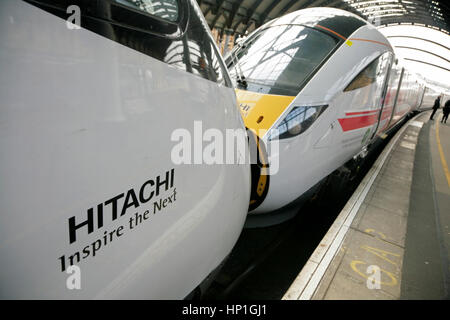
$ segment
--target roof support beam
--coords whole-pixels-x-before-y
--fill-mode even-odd
[[[405,58],[405,60],[407,60],[420,63],[428,65],[442,69],[450,72],[450,69],[445,68],[441,66],[433,64],[420,60],[413,59],[409,58]]]
[[[217,0],[216,3],[216,5],[210,5],[210,6],[204,15],[205,16],[210,12],[217,16],[219,14],[220,10],[220,9],[225,1],[226,0]]]
[[[288,3],[281,9],[279,14],[280,16],[284,15],[287,11],[295,5],[300,2],[306,2],[306,0],[300,0],[302,1],[294,0],[290,0],[292,1],[288,1],[290,2]]]
[[[313,2],[309,5],[307,6],[309,7],[318,7],[322,5],[323,3],[329,1],[327,0],[318,0]]]
[[[450,63],[450,60],[447,59],[439,55],[426,50],[421,49],[413,47],[405,46],[393,46],[396,48],[409,49],[423,52],[437,57],[449,63]]]
[[[220,17],[222,14],[223,16],[224,11],[221,11],[220,9],[222,6],[225,0],[220,0],[217,4],[216,8],[215,9],[215,16],[210,26],[211,29],[214,28],[217,21]],[[214,14],[214,9],[213,12]]]
[[[232,8],[232,10],[227,20],[225,26],[226,24],[227,28],[231,28],[232,26],[233,21],[236,15],[239,8],[242,4],[244,0],[240,0],[238,4],[238,2],[233,3]]]
[[[292,0],[284,1],[280,7],[280,0],[255,0],[251,1],[235,0],[197,0],[198,4],[202,4],[204,15],[208,16],[208,20],[211,28],[225,28],[230,32],[244,34],[249,30],[253,28],[253,22],[257,28],[265,23],[269,18],[274,18],[282,16],[291,11],[308,7],[325,6],[339,8],[354,13],[363,18],[367,19],[373,17],[382,25],[386,25],[392,23],[403,23],[410,22],[438,28],[442,30],[450,31],[450,5],[444,0],[394,0],[390,1],[376,0],[354,0],[349,2],[342,0]],[[394,15],[390,16],[390,9],[395,5],[399,9],[403,8],[408,12],[401,15]],[[222,21],[221,16],[225,16],[225,23],[218,23],[219,20]],[[259,6],[267,8],[263,10],[258,10]]]
[[[407,38],[419,40],[428,42],[432,43],[436,45],[438,45],[448,50],[450,50],[450,48],[445,46],[440,43],[427,39],[419,37],[412,36],[400,35],[396,35],[392,36],[387,36],[387,38]]]
[[[403,17],[399,16],[395,17],[380,17],[380,23],[383,25],[393,24],[406,25],[407,23],[414,24],[418,24],[418,25],[422,24],[426,26],[434,26],[440,29],[447,30],[446,24],[437,22],[433,20],[427,19],[429,17],[424,17],[420,14],[415,15],[417,16],[411,15],[410,15]],[[419,18],[422,17],[424,18]]]
[[[262,2],[264,0],[257,0],[257,2],[256,0],[250,9],[249,9],[247,18],[244,21],[244,22],[246,25],[245,30],[244,28],[243,33],[244,35],[250,26],[252,24],[250,23],[252,15]]]
[[[256,26],[257,27],[261,26],[267,18],[270,13],[275,7],[277,4],[278,6],[278,1],[272,1],[270,4],[264,11],[261,15],[259,20],[257,21]]]

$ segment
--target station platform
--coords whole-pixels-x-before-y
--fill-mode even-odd
[[[450,176],[448,166],[450,159],[450,121],[446,124],[440,123],[442,113],[440,109],[433,120],[429,120],[430,112],[422,112],[404,124],[387,145],[326,234],[284,296],[283,300],[334,299],[449,299],[450,277],[449,261],[450,253]]]

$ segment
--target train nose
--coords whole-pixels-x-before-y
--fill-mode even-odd
[[[258,137],[252,130],[247,130],[248,134],[249,145],[251,166],[251,194],[249,206],[249,212],[253,211],[262,204],[267,195],[269,188],[270,177],[269,172],[269,164],[267,150],[263,140]]]

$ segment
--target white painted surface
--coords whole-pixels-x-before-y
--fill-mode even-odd
[[[0,102],[0,177],[1,181],[0,206],[0,278],[2,298],[128,298],[181,299],[192,290],[229,254],[241,231],[248,207],[250,186],[248,165],[173,165],[169,154],[174,144],[169,139],[175,128],[192,129],[194,120],[203,120],[203,128],[242,128],[234,91],[182,71],[86,30],[68,30],[63,20],[23,2],[7,0],[0,3]],[[104,227],[89,234],[84,227],[77,234],[77,242],[68,244],[68,219],[74,215],[78,224],[86,219],[88,209],[132,188],[138,189],[144,182],[171,169],[175,169],[174,185],[177,200],[168,208],[106,246],[95,256],[81,261],[81,290],[66,290],[67,273],[61,271],[58,257],[79,251],[109,231],[127,223],[131,215],[153,209],[151,202],[128,210],[124,216],[112,222],[110,211],[105,210]],[[170,195],[170,189],[152,200],[164,199]]]

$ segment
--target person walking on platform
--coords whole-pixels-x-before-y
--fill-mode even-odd
[[[433,107],[431,108],[433,109],[432,113],[430,117],[430,120],[433,120],[433,117],[437,110],[439,109],[440,105],[440,96],[438,96],[434,103]]]
[[[447,100],[445,103],[444,107],[443,108],[443,116],[441,120],[442,123],[446,123],[448,117],[450,112],[450,100]]]

